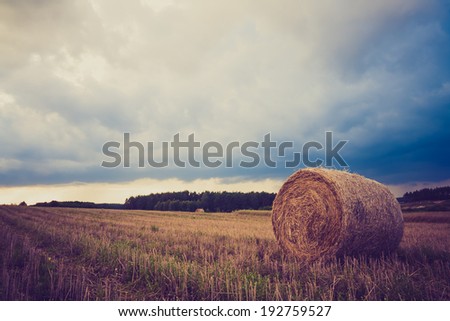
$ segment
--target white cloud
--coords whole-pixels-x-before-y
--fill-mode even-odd
[[[56,112],[41,112],[34,108],[23,106],[17,103],[15,98],[9,94],[0,92],[0,122],[2,130],[0,134],[0,138],[2,142],[3,153],[22,151],[30,151],[34,150],[44,153],[48,152],[58,154],[73,151],[73,141],[83,142],[86,138],[84,134],[76,125],[69,122]]]
[[[83,52],[77,60],[69,54],[66,48],[61,48],[61,54],[64,58],[63,62],[56,66],[55,67],[54,74],[62,79],[67,81],[75,86],[83,87],[83,83],[87,83],[88,79],[99,83],[106,80],[106,70],[111,68],[103,57],[99,55],[92,54],[89,52]]]

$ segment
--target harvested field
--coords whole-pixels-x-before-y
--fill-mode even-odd
[[[28,207],[2,206],[0,210],[0,269],[0,299],[5,300],[392,300],[450,300],[450,222],[412,221],[406,219],[403,239],[398,250],[390,255],[379,258],[360,256],[325,262],[320,260],[302,268],[296,260],[283,254],[274,237],[269,213],[249,211],[231,213],[195,213]],[[433,217],[436,213],[421,213],[425,217]]]

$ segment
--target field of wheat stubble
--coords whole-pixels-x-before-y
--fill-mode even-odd
[[[450,300],[450,212],[405,214],[405,231],[399,249],[389,256],[375,257],[348,257],[305,264],[284,254],[274,238],[269,211],[243,211],[232,213],[197,213],[169,212],[0,206],[0,300]]]

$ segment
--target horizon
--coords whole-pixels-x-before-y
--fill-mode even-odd
[[[61,202],[82,202],[98,204],[124,204],[128,198],[133,197],[161,193],[171,193],[182,192],[187,191],[191,193],[218,192],[228,192],[232,193],[237,192],[247,193],[254,192],[264,192],[277,194],[278,190],[272,192],[264,190],[257,190],[259,191],[251,190],[244,191],[240,190],[226,190],[222,189],[210,190],[197,190],[193,191],[186,189],[181,189],[179,190],[173,190],[157,191],[151,192],[144,194],[138,194],[130,195],[125,198],[121,201],[118,199],[115,201],[95,201],[87,199],[47,199],[41,199],[37,201],[28,202],[25,200],[7,203],[0,203],[0,205],[17,205],[24,201],[28,205],[36,205],[39,203],[49,203],[54,201]],[[400,194],[395,194],[392,187],[388,186],[388,187],[396,198],[402,198],[406,192],[414,192],[419,191],[424,189],[428,189],[450,187],[450,185],[432,185],[423,185],[419,188],[411,190],[406,190]],[[17,199],[20,199],[20,195]],[[28,186],[26,189],[28,190]]]

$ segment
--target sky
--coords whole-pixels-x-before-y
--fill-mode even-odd
[[[132,140],[143,143],[154,142],[156,156],[163,142],[170,142],[177,133],[185,140],[192,133],[202,145],[212,140],[225,146],[230,142],[261,142],[268,132],[277,143],[291,140],[299,151],[305,142],[316,141],[324,145],[325,132],[332,132],[335,145],[339,140],[348,141],[340,152],[350,170],[388,185],[396,195],[423,187],[450,185],[450,2],[437,0],[323,1],[264,0],[214,1],[201,0],[79,1],[53,0],[1,0],[0,9],[0,203],[76,200],[103,202],[121,202],[133,195],[182,190],[277,191],[284,180],[298,168],[260,166],[250,169],[237,166],[212,168],[138,167],[134,156],[130,167],[103,168],[102,162],[110,159],[102,153],[103,144],[112,141],[123,142],[124,133],[129,133]]]

